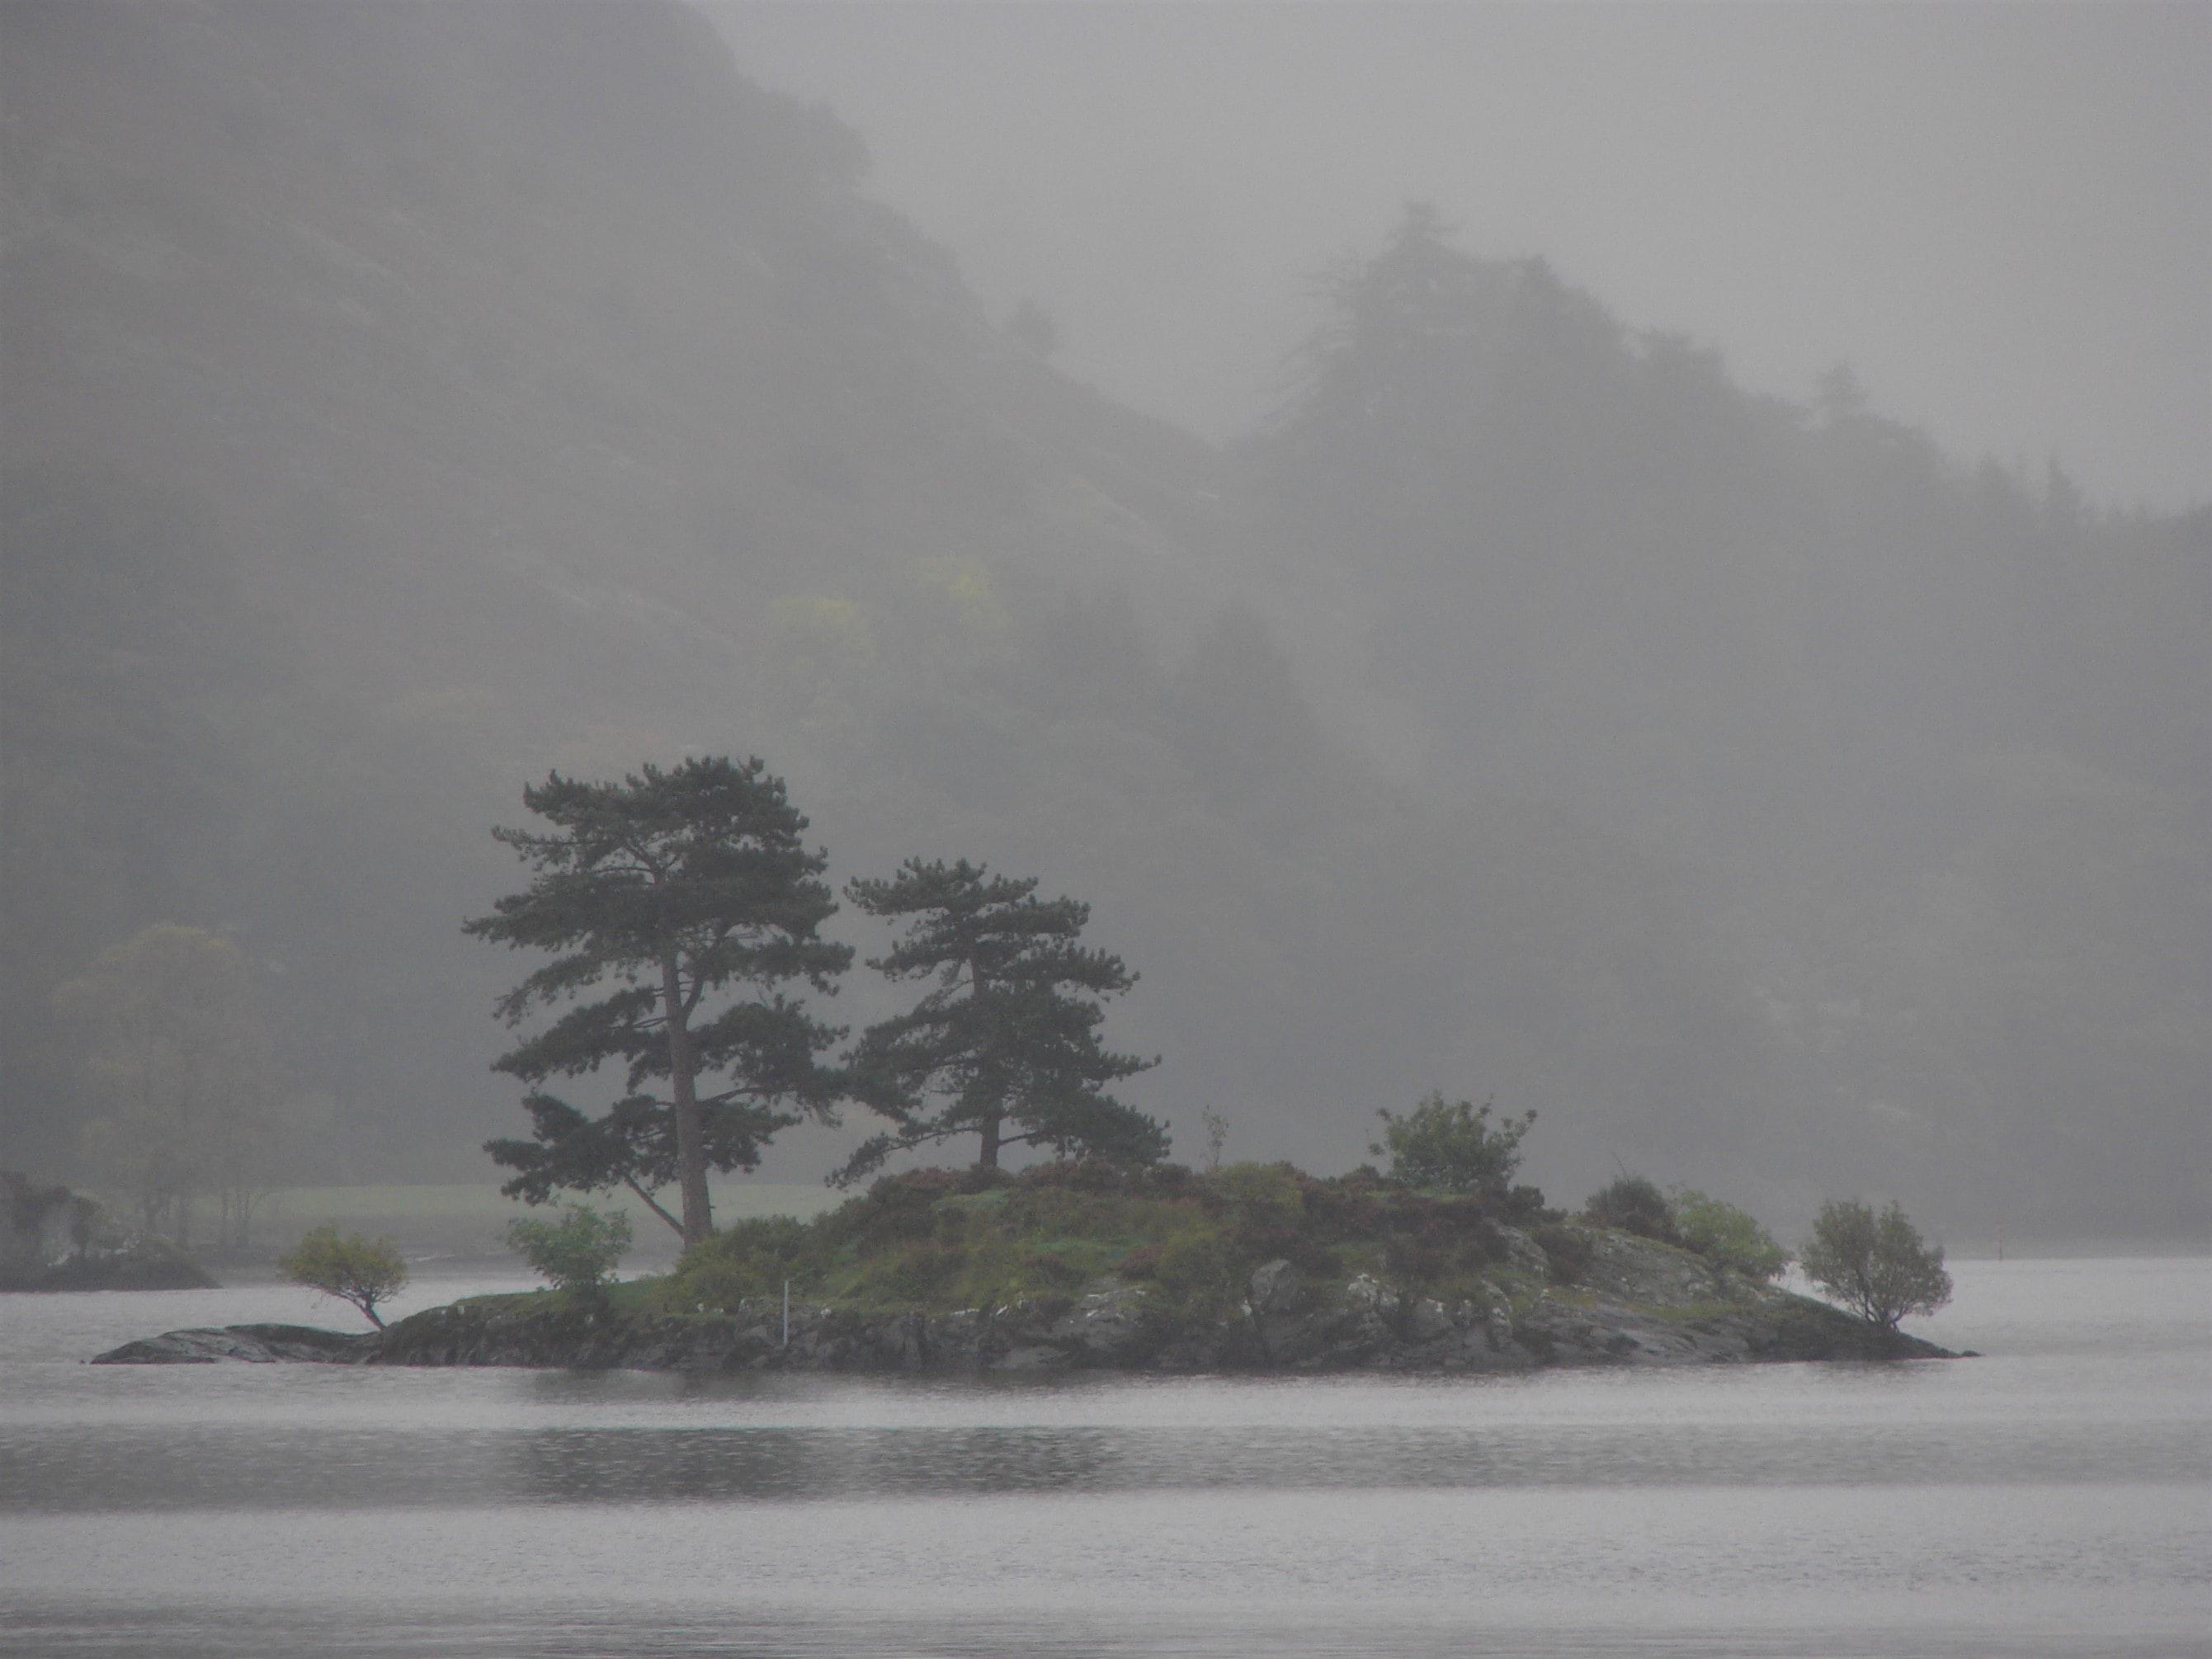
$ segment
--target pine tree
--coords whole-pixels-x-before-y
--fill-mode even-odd
[[[937,985],[910,1011],[866,1031],[852,1060],[852,1092],[893,1124],[859,1148],[836,1178],[842,1185],[870,1172],[896,1152],[969,1133],[980,1137],[980,1164],[994,1169],[1005,1147],[1021,1144],[1146,1164],[1165,1156],[1168,1139],[1158,1123],[1113,1099],[1103,1086],[1158,1063],[1107,1051],[1099,1040],[1103,1000],[1126,992],[1136,981],[1118,957],[1078,944],[1090,907],[1072,898],[1036,899],[1036,880],[991,876],[983,866],[909,860],[892,878],[848,883],[848,899],[869,915],[905,921],[903,937],[872,966],[895,981],[934,977]]]
[[[564,1189],[599,1192],[626,1186],[691,1244],[713,1231],[707,1171],[756,1168],[763,1145],[805,1111],[828,1117],[840,1077],[817,1057],[842,1036],[779,988],[798,980],[828,995],[854,952],[817,934],[836,904],[820,877],[827,858],[800,842],[807,823],[761,762],[693,758],[668,773],[650,766],[617,783],[586,783],[555,775],[524,793],[525,805],[555,825],[556,833],[494,830],[536,872],[529,887],[465,927],[474,937],[556,954],[499,1002],[501,1017],[517,1026],[537,1007],[574,1002],[553,1024],[498,1059],[494,1067],[534,1085],[595,1072],[608,1060],[624,1065],[626,1094],[597,1119],[539,1087],[526,1097],[535,1139],[486,1142],[494,1160],[519,1172],[501,1190],[536,1204]],[[653,1194],[672,1182],[680,1191],[680,1220]]]

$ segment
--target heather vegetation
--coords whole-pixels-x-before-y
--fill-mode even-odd
[[[1310,1285],[1339,1287],[1361,1274],[1411,1297],[1443,1302],[1567,1291],[1583,1281],[1607,1231],[1629,1231],[1755,1283],[1775,1276],[1785,1258],[1747,1212],[1696,1193],[1656,1196],[1662,1213],[1682,1218],[1680,1237],[1601,1218],[1597,1207],[1571,1219],[1530,1185],[1509,1185],[1510,1164],[1479,1188],[1419,1182],[1365,1166],[1342,1176],[1315,1176],[1286,1164],[1232,1164],[1199,1172],[1176,1164],[1134,1165],[1091,1159],[1047,1163],[1023,1170],[926,1169],[878,1179],[866,1193],[809,1224],[777,1217],[737,1223],[686,1252],[672,1275],[643,1288],[649,1304],[673,1311],[730,1311],[783,1293],[860,1310],[947,1311],[1026,1303],[1063,1304],[1103,1280],[1146,1287],[1147,1317],[1180,1326],[1224,1317],[1244,1299],[1256,1269],[1285,1261]]]
[[[655,1300],[673,1310],[733,1310],[743,1301],[778,1296],[787,1279],[794,1295],[861,1309],[957,1310],[1072,1297],[1105,1276],[1146,1287],[1152,1316],[1183,1322],[1218,1318],[1237,1304],[1256,1267],[1281,1259],[1316,1284],[1341,1284],[1361,1273],[1435,1297],[1466,1297],[1501,1276],[1540,1284],[1541,1258],[1514,1258],[1507,1231],[1542,1219],[1541,1195],[1525,1187],[1510,1194],[1419,1190],[1364,1170],[1342,1177],[1316,1177],[1286,1164],[1238,1164],[1199,1173],[1180,1165],[1127,1166],[1090,1160],[1045,1164],[1024,1171],[925,1170],[880,1179],[863,1195],[808,1224],[782,1219],[740,1222],[686,1253],[673,1275],[653,1287]]]

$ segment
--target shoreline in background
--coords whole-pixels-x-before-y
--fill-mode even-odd
[[[501,1194],[495,1183],[373,1184],[277,1188],[256,1212],[251,1244],[226,1252],[207,1249],[194,1254],[219,1273],[270,1267],[310,1229],[326,1223],[374,1237],[389,1237],[410,1259],[473,1258],[513,1260],[503,1237],[509,1221],[533,1213],[532,1207]],[[787,1216],[807,1220],[850,1196],[817,1183],[709,1182],[717,1222]],[[636,1242],[629,1256],[638,1266],[653,1270],[674,1263],[681,1244],[665,1224],[630,1194],[594,1195],[581,1200],[629,1216]]]
[[[270,1194],[266,1211],[257,1216],[255,1244],[245,1261],[272,1256],[313,1225],[332,1221],[359,1231],[390,1234],[405,1249],[414,1228],[481,1223],[487,1255],[507,1256],[501,1236],[507,1220],[532,1212],[530,1206],[501,1195],[495,1184],[487,1182],[375,1183],[282,1188]],[[2212,1255],[2212,1235],[2127,1236],[2006,1235],[2001,1252],[1996,1237],[1978,1233],[1938,1238],[1950,1261],[2015,1259],[2159,1258]],[[708,1182],[718,1223],[782,1215],[808,1220],[854,1195],[820,1183],[712,1179]],[[679,1252],[673,1234],[633,1195],[620,1191],[581,1200],[630,1216],[638,1242],[635,1255],[672,1261]],[[259,1236],[264,1231],[282,1242],[264,1250]]]
[[[274,1189],[256,1212],[252,1244],[229,1251],[195,1249],[193,1257],[220,1274],[252,1283],[274,1275],[274,1260],[313,1226],[331,1222],[349,1231],[392,1237],[404,1253],[417,1261],[502,1262],[514,1260],[503,1237],[507,1222],[532,1212],[532,1206],[502,1196],[495,1183],[484,1182],[301,1186]],[[1974,1234],[1941,1242],[1951,1262],[2008,1260],[2171,1259],[2212,1256],[2212,1236],[2049,1237],[2007,1235],[2001,1254],[1996,1237]],[[709,1185],[718,1224],[780,1216],[811,1220],[854,1195],[818,1183],[714,1179]],[[681,1254],[680,1243],[663,1223],[630,1194],[620,1192],[581,1200],[629,1215],[636,1237],[623,1277],[665,1271]]]

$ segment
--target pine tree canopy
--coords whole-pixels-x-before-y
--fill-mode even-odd
[[[836,903],[821,877],[827,858],[801,842],[807,823],[759,759],[690,758],[669,772],[650,766],[617,783],[586,783],[555,775],[524,793],[525,805],[555,830],[494,830],[534,872],[530,886],[465,926],[470,935],[553,955],[498,1003],[499,1014],[514,1027],[543,1007],[570,1006],[494,1065],[533,1085],[621,1063],[626,1094],[597,1119],[541,1088],[526,1097],[534,1139],[488,1141],[486,1151],[517,1174],[502,1190],[535,1204],[559,1191],[629,1188],[692,1243],[712,1231],[706,1172],[756,1168],[765,1143],[805,1112],[827,1117],[840,1090],[840,1074],[818,1059],[842,1035],[778,988],[796,981],[829,995],[854,953],[817,935]],[[672,1183],[681,1190],[680,1220],[653,1194]]]
[[[1020,1144],[1139,1164],[1158,1161],[1167,1152],[1167,1136],[1157,1121],[1113,1099],[1104,1086],[1158,1063],[1106,1050],[1099,1036],[1103,1000],[1127,991],[1137,980],[1118,957],[1079,944],[1090,907],[1072,898],[1036,899],[1036,880],[992,876],[984,866],[913,860],[890,879],[852,881],[846,894],[860,909],[905,925],[892,950],[868,964],[893,980],[932,979],[935,984],[911,1011],[869,1028],[852,1059],[851,1091],[893,1125],[860,1147],[837,1178],[846,1183],[873,1170],[894,1152],[968,1133],[980,1136],[981,1164],[996,1167],[1002,1147]]]

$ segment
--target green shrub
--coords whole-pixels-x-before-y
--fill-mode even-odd
[[[1135,1247],[1126,1255],[1116,1270],[1126,1279],[1142,1281],[1157,1279],[1165,1246],[1163,1242],[1152,1242]]]
[[[404,1263],[390,1238],[368,1239],[358,1235],[340,1234],[333,1224],[325,1224],[311,1230],[294,1249],[278,1257],[277,1266],[288,1279],[354,1305],[380,1330],[385,1326],[376,1304],[389,1300],[407,1285],[409,1275]]]
[[[1528,1226],[1540,1221],[1559,1219],[1559,1213],[1547,1209],[1545,1195],[1539,1187],[1525,1184],[1513,1186],[1497,1201],[1501,1218],[1515,1226]]]
[[[922,1242],[883,1255],[872,1264],[863,1281],[861,1295],[866,1301],[933,1304],[945,1300],[968,1266],[968,1252],[957,1247]]]
[[[1226,1311],[1240,1296],[1252,1264],[1220,1231],[1200,1224],[1178,1232],[1162,1243],[1152,1275],[1158,1287],[1159,1305],[1186,1319],[1212,1319]]]
[[[1090,1276],[1079,1265],[1050,1251],[1040,1250],[1030,1252],[1021,1263],[1024,1281],[1055,1291],[1069,1291],[1087,1283]]]
[[[1385,1243],[1383,1256],[1385,1270],[1392,1282],[1402,1289],[1419,1295],[1445,1275],[1449,1261],[1447,1251],[1435,1241],[1417,1232],[1393,1235]]]
[[[946,1169],[926,1169],[877,1179],[861,1198],[847,1203],[824,1219],[824,1231],[832,1237],[852,1241],[864,1253],[929,1238],[937,1228],[936,1206],[942,1199],[977,1190],[965,1172]]]
[[[1007,1194],[1001,1217],[1001,1229],[1062,1237],[1090,1236],[1108,1229],[1136,1202],[1122,1195],[1047,1187],[1015,1189]]]
[[[1548,1222],[1536,1225],[1530,1237],[1546,1255],[1548,1277],[1556,1283],[1566,1285],[1579,1284],[1586,1274],[1595,1252],[1590,1237],[1579,1229],[1560,1223]]]
[[[1054,1160],[1032,1167],[1014,1178],[1016,1185],[1029,1190],[1065,1189],[1091,1194],[1135,1196],[1160,1196],[1188,1191],[1194,1177],[1188,1166],[1170,1164],[1148,1164],[1127,1163],[1098,1157]]]
[[[508,1224],[507,1243],[541,1276],[562,1291],[592,1295],[602,1291],[632,1241],[631,1224],[627,1214],[568,1204],[557,1222],[520,1218]]]
[[[707,1307],[732,1311],[742,1300],[780,1295],[784,1282],[809,1283],[818,1274],[818,1231],[791,1218],[772,1217],[740,1221],[726,1226],[684,1253],[664,1287],[663,1300],[676,1310]]]
[[[1306,1204],[1305,1179],[1289,1164],[1240,1163],[1225,1166],[1199,1178],[1197,1184],[1209,1209],[1224,1217],[1235,1230],[1249,1234],[1296,1231],[1304,1216]]]
[[[1504,1237],[1492,1216],[1492,1200],[1472,1196],[1440,1197],[1402,1192],[1382,1212],[1380,1229],[1382,1235],[1382,1267],[1396,1286],[1417,1296],[1470,1294],[1492,1264],[1506,1261],[1510,1254]]]
[[[1653,1182],[1640,1176],[1625,1173],[1592,1195],[1585,1206],[1585,1215],[1594,1223],[1664,1243],[1679,1243],[1672,1210],[1667,1198]]]
[[[1535,1118],[1533,1109],[1517,1119],[1506,1115],[1492,1124],[1490,1102],[1478,1108],[1468,1100],[1448,1103],[1440,1091],[1433,1091],[1403,1117],[1382,1108],[1382,1139],[1370,1146],[1370,1154],[1390,1158],[1390,1179],[1411,1188],[1469,1193],[1504,1194],[1520,1163],[1520,1144]]]
[[[1364,1167],[1341,1179],[1316,1182],[1305,1198],[1305,1220],[1309,1231],[1317,1241],[1340,1243],[1367,1241],[1382,1232],[1388,1204],[1403,1194],[1385,1186],[1377,1172]]]
[[[1790,1258],[1753,1216],[1741,1209],[1691,1188],[1675,1188],[1672,1193],[1672,1207],[1675,1225],[1683,1244],[1716,1264],[1759,1278],[1771,1279],[1779,1276]]]

